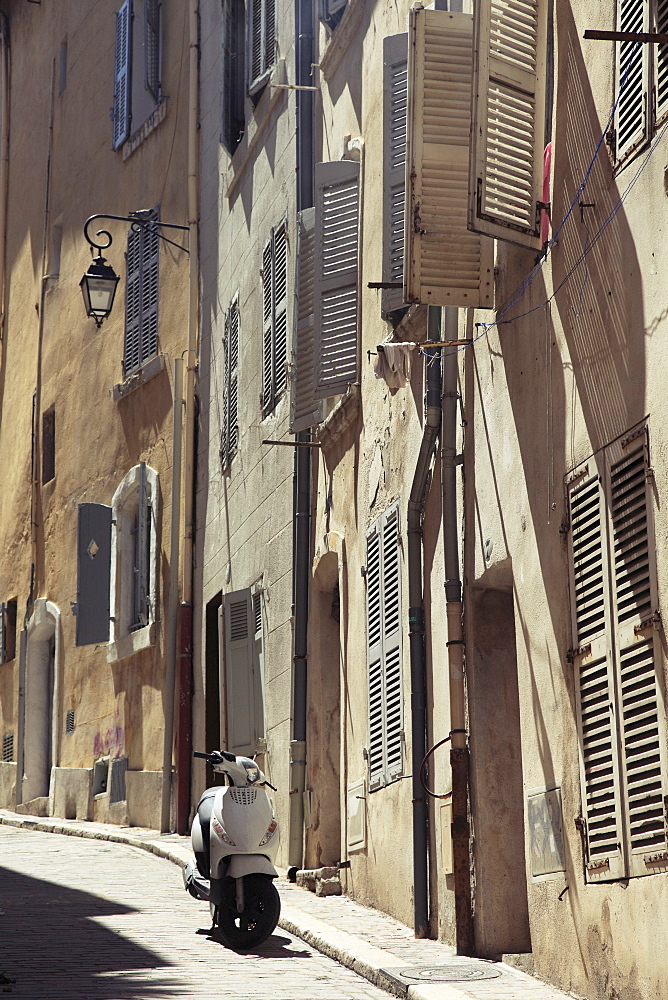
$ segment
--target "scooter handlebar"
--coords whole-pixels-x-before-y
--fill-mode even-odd
[[[229,762],[236,762],[236,756],[230,752],[222,750],[216,751],[209,753],[193,750],[193,756],[195,757],[204,759],[210,762],[219,762],[223,759]]]

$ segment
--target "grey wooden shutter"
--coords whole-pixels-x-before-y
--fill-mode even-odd
[[[619,96],[615,117],[615,151],[617,159],[622,159],[647,138],[649,124],[648,105],[650,45],[627,42],[616,42],[616,68],[615,81]],[[649,13],[649,0],[618,0],[618,30],[628,32],[646,32],[650,30]]]
[[[272,347],[273,329],[273,232],[271,237],[265,246],[262,259],[262,407],[265,412],[271,409],[273,402],[273,352]]]
[[[158,347],[158,310],[159,288],[159,264],[160,242],[157,229],[149,225],[141,227],[140,238],[140,260],[141,276],[140,280],[141,296],[141,328],[140,363],[142,364],[157,353]]]
[[[273,66],[275,59],[275,43],[276,21],[275,0],[262,0],[263,4],[264,22],[264,68],[265,70]]]
[[[541,210],[545,132],[546,65],[548,0],[479,0],[475,5],[474,51],[476,55],[474,76],[473,127],[472,131],[469,226],[476,231],[540,250]]]
[[[234,299],[228,310],[225,323],[225,395],[223,403],[223,420],[221,450],[221,457],[224,468],[228,466],[236,450],[238,442],[238,371],[239,349],[239,316],[238,299]]]
[[[407,168],[405,223],[405,258],[403,271],[405,301],[441,305],[490,308],[493,304],[493,240],[468,230],[469,160],[471,119],[472,17],[467,14],[412,8],[409,21],[411,42],[408,63]]]
[[[138,368],[141,362],[141,293],[142,273],[141,232],[135,230],[131,227],[128,236],[126,260],[126,304],[123,370],[125,376]]]
[[[5,615],[6,607],[4,603],[0,603],[0,663],[5,663],[7,658],[6,654],[5,623]]]
[[[95,503],[82,503],[78,509],[76,646],[108,642],[109,636],[110,608],[111,524],[112,512],[110,507]]]
[[[275,56],[275,5],[274,0],[249,0],[250,10],[248,33],[249,93],[257,93],[266,82],[266,74],[273,64]]]
[[[254,730],[257,750],[257,742],[266,738],[265,718],[264,677],[264,628],[263,597],[262,592],[257,592],[252,595],[252,608],[254,628],[253,657],[254,705]]]
[[[369,787],[376,788],[393,780],[403,773],[403,698],[400,561],[399,554],[399,510],[394,506],[376,522],[367,535],[367,648],[369,711]]]
[[[145,86],[157,104],[160,98],[160,0],[144,0],[144,46],[145,68]]]
[[[298,214],[297,227],[296,278],[295,284],[296,296],[294,319],[291,376],[291,415],[290,432],[296,433],[320,422],[322,418],[322,407],[315,397],[314,338],[314,274],[315,208],[309,208]]]
[[[641,427],[640,432],[615,443],[607,451],[615,646],[618,686],[622,784],[624,793],[625,821],[630,876],[644,875],[653,870],[658,857],[660,868],[668,863],[665,807],[668,800],[664,701],[659,679],[663,673],[660,638],[654,627],[659,612],[655,568],[652,502],[647,488],[648,448],[646,429]]]
[[[588,881],[606,881],[620,878],[624,873],[624,858],[621,845],[622,824],[613,656],[604,488],[595,461],[591,460],[576,471],[568,488],[570,515],[570,555],[573,644],[580,751],[581,788],[586,850],[585,867]]]
[[[255,643],[255,626],[250,589],[244,589],[224,596],[225,634],[225,678],[227,717],[227,749],[238,755],[250,755],[256,752],[258,735],[256,725],[257,716],[256,695],[257,689]]]
[[[381,786],[384,780],[385,762],[384,746],[385,742],[385,711],[382,650],[382,589],[381,566],[381,530],[378,522],[370,531],[367,536],[366,573],[367,601],[367,652],[369,731],[368,759],[369,773],[369,788],[373,789]]]
[[[359,379],[358,308],[359,207],[359,163],[342,159],[337,162],[317,163],[315,169],[315,288],[316,398],[325,398],[346,392],[348,385]]]
[[[131,0],[127,0],[121,7],[116,16],[116,31],[114,81],[114,89],[112,143],[114,149],[118,149],[128,137],[130,124],[130,92],[132,5]]]
[[[661,119],[668,111],[668,45],[649,46],[655,53],[655,76],[656,98],[656,109],[657,119]],[[668,33],[668,0],[658,0],[656,18],[656,31],[662,33]]]
[[[407,53],[407,33],[384,37],[383,42],[384,76],[383,109],[383,281],[402,284],[404,267],[404,229],[406,169]],[[404,302],[403,288],[382,290],[381,300],[383,315],[401,307]]]
[[[273,265],[274,269],[273,284],[273,368],[274,398],[279,397],[286,388],[287,380],[287,264],[288,246],[286,226],[282,224],[274,231],[273,240],[274,247],[273,254]]]

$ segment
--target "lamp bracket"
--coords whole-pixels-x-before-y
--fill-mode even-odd
[[[100,242],[89,235],[89,227],[98,219],[127,222],[131,223],[131,227],[136,233],[142,229],[151,229],[157,232],[158,237],[165,242],[189,254],[189,248],[181,245],[168,238],[159,230],[164,229],[189,231],[189,227],[180,225],[163,223],[153,219],[151,210],[141,209],[125,217],[106,214],[96,214],[88,218],[84,225],[84,235],[90,246],[100,252],[108,248],[112,244],[113,239],[109,231],[105,229],[99,229],[93,236],[97,238],[103,237],[107,242]]]

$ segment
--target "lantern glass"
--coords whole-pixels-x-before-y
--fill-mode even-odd
[[[82,278],[80,283],[87,316],[94,318],[98,326],[111,313],[117,284],[119,280],[112,267],[106,264],[105,258],[99,256],[93,260],[86,274]]]

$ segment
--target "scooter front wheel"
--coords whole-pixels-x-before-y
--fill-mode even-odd
[[[276,927],[280,913],[280,896],[270,876],[252,872],[244,877],[244,908],[242,913],[237,913],[235,880],[230,878],[224,880],[221,904],[217,908],[217,923],[222,936],[227,945],[236,950],[246,950],[256,947],[267,939]]]

